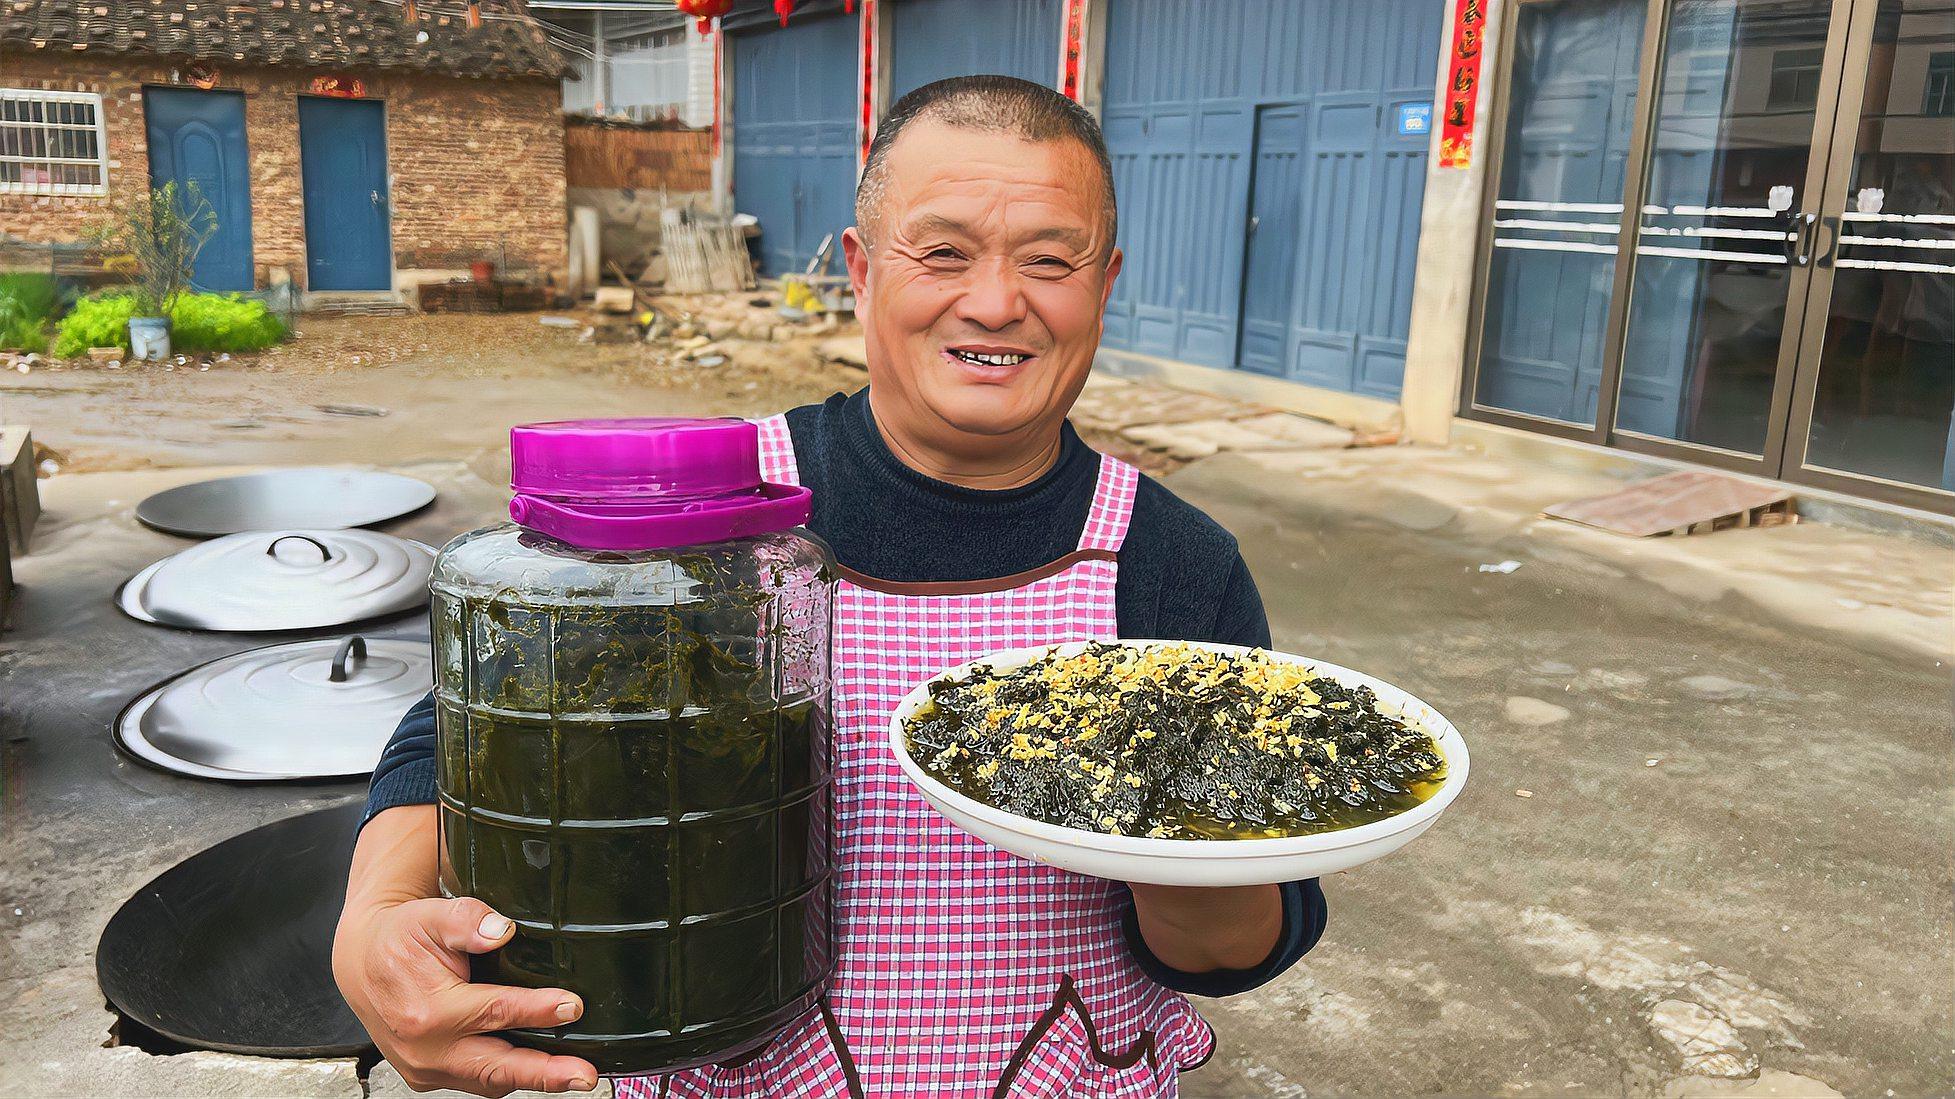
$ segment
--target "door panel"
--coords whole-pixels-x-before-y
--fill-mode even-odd
[[[1636,119],[1638,71],[1646,7],[1644,0],[1539,0],[1523,5],[1515,15],[1510,88],[1500,154],[1471,405],[1582,425],[1593,425],[1600,395],[1629,149]]]
[[[852,224],[857,151],[855,74],[858,60],[857,19],[838,16],[798,18],[784,28],[769,26],[731,34],[733,94],[733,184],[736,209],[759,218],[761,272],[773,275],[802,268],[827,234],[835,234],[834,255],[840,259],[839,233]]]
[[[1114,162],[1126,267],[1107,310],[1106,346],[1214,365],[1237,365],[1340,389],[1394,396],[1399,389],[1422,201],[1426,134],[1397,135],[1398,105],[1428,102],[1445,10],[1444,0],[1274,0],[1262,4],[1190,5],[1178,0],[1114,0],[1109,4],[1103,123]],[[1245,250],[1245,228],[1252,206],[1280,201],[1275,193],[1251,195],[1254,161],[1265,154],[1256,149],[1256,115],[1276,107],[1297,111],[1307,152],[1298,159],[1292,241],[1278,242],[1264,220]],[[1287,256],[1290,270],[1279,277],[1273,268]],[[1269,345],[1282,325],[1280,350]]]
[[[309,291],[359,291],[392,289],[392,271],[389,196],[384,106],[380,101],[301,97],[298,101]]]
[[[1820,105],[1820,83],[1806,71],[1815,53],[1824,54],[1832,25],[1832,0],[1673,0],[1658,85],[1644,205],[1638,222],[1635,275],[1629,301],[1616,420],[1617,429],[1756,457],[1775,473],[1786,390],[1781,366],[1797,347],[1798,317],[1787,310],[1806,290],[1803,247],[1806,222],[1814,221],[1819,179],[1811,179]]]
[[[1279,376],[1287,374],[1288,333],[1293,310],[1308,116],[1300,105],[1286,104],[1260,108],[1257,113],[1248,249],[1243,288],[1241,345],[1237,360],[1243,369]]]
[[[921,85],[956,75],[997,74],[1013,76],[1049,87],[1056,86],[1059,68],[1061,3],[1057,0],[989,0],[981,19],[974,17],[969,0],[903,0],[884,10],[891,20],[890,87],[891,102]]]
[[[1932,489],[1955,490],[1955,97],[1955,8],[1945,0],[1877,0],[1858,114],[1845,132],[1843,209],[1828,211],[1821,227],[1819,267],[1830,270],[1830,294],[1817,321],[1825,330],[1813,352],[1815,377],[1800,388],[1811,413],[1802,464],[1808,469],[1852,474]]]
[[[174,182],[180,195],[187,197],[192,186],[216,218],[216,230],[193,262],[193,284],[201,290],[244,291],[254,287],[249,161],[245,129],[243,96],[239,93],[151,87],[144,92],[151,186]]]

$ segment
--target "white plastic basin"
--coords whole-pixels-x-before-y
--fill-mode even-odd
[[[1345,829],[1296,837],[1228,840],[1189,840],[1110,835],[1026,818],[979,802],[932,778],[908,753],[904,727],[908,718],[928,700],[930,683],[967,678],[978,664],[1001,670],[1014,668],[1054,652],[1067,656],[1081,652],[1090,642],[1004,651],[941,673],[910,692],[894,710],[890,725],[891,747],[903,772],[936,809],[961,829],[1007,852],[1082,874],[1119,881],[1196,886],[1269,884],[1318,877],[1354,867],[1398,850],[1429,828],[1461,792],[1468,776],[1469,758],[1465,743],[1453,725],[1424,702],[1383,681],[1334,664],[1294,654],[1270,653],[1274,659],[1302,664],[1314,674],[1350,686],[1367,686],[1377,695],[1378,709],[1430,734],[1446,759],[1446,776],[1439,790],[1420,805],[1380,821]],[[1245,653],[1253,650],[1225,644],[1132,640],[1116,644],[1139,648],[1175,643],[1221,653]]]

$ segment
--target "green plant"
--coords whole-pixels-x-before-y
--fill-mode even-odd
[[[287,335],[286,325],[263,302],[232,295],[188,294],[180,297],[172,314],[173,344],[184,349],[233,352],[259,350],[282,341]]]
[[[138,269],[132,289],[137,316],[170,316],[180,295],[189,287],[194,260],[217,230],[217,216],[193,180],[180,191],[172,180],[127,203],[117,211],[115,221],[95,234],[103,245],[134,256]]]
[[[287,336],[286,325],[261,302],[234,295],[180,294],[171,313],[173,347],[186,351],[253,351],[276,344]],[[126,293],[114,293],[80,301],[61,323],[54,346],[54,354],[61,357],[79,357],[92,347],[129,346],[127,327],[130,318],[138,315],[136,296]]]
[[[33,273],[0,273],[0,348],[16,349],[39,353],[47,350],[46,324],[59,309],[61,296],[59,286],[51,276]]]
[[[106,296],[81,299],[62,320],[57,331],[53,352],[58,357],[79,357],[94,347],[120,346],[125,349],[129,348],[128,321],[135,313],[135,299],[129,294],[114,294]]]

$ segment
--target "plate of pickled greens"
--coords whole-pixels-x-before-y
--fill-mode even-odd
[[[1453,725],[1424,702],[1382,680],[1307,656],[1210,643],[1163,641],[1076,642],[1007,651],[943,672],[912,690],[891,715],[891,745],[900,767],[926,800],[955,826],[1009,853],[1083,874],[1120,881],[1201,886],[1264,884],[1298,880],[1348,869],[1399,849],[1430,827],[1462,790],[1470,767],[1466,745]]]

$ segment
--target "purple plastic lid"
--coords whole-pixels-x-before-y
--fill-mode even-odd
[[[811,493],[805,488],[764,483],[760,477],[758,428],[739,419],[642,418],[565,421],[520,425],[511,430],[512,486],[511,518],[517,523],[572,545],[593,549],[646,549],[698,544],[779,531],[804,524],[809,517]]]

